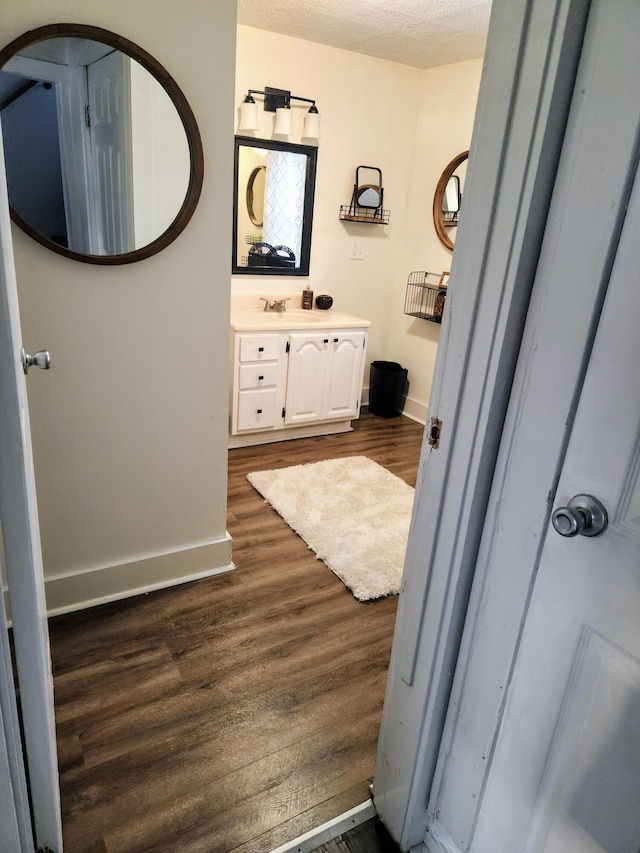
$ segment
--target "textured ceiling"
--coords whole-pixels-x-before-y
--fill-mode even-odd
[[[242,24],[422,68],[437,66],[477,58],[483,56],[491,4],[491,0],[238,0],[238,20]]]

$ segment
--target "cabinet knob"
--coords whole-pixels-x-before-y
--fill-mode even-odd
[[[257,414],[261,414],[263,410],[261,409],[257,409]]]
[[[259,346],[258,348],[258,352],[262,352],[264,351],[264,347],[263,346]]]
[[[265,378],[264,377],[263,375],[259,375],[258,378],[259,381],[261,381]]]

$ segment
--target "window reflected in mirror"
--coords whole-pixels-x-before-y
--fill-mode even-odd
[[[317,148],[242,137],[236,137],[235,157],[234,228],[233,244],[232,273],[281,275],[308,275],[310,251]]]

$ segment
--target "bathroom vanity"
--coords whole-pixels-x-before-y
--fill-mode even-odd
[[[282,312],[246,308],[232,312],[230,407],[230,448],[303,437],[342,432],[351,430],[351,421],[359,416],[369,321],[331,309],[326,311],[293,308]]]

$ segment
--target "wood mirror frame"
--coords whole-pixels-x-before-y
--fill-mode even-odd
[[[434,226],[438,237],[443,246],[453,252],[454,244],[447,231],[447,226],[444,221],[443,212],[443,201],[447,185],[457,168],[469,157],[469,150],[466,150],[452,159],[443,172],[436,187],[433,204],[433,216]]]
[[[53,241],[41,234],[10,206],[10,214],[13,221],[30,236],[48,249],[72,259],[91,264],[108,265],[126,264],[147,258],[161,251],[174,241],[185,228],[194,212],[201,193],[204,169],[202,142],[196,120],[187,100],[175,80],[158,61],[138,45],[119,35],[95,26],[69,23],[61,23],[40,27],[23,34],[0,50],[0,72],[8,61],[26,47],[50,39],[67,37],[84,39],[99,42],[120,51],[137,62],[160,84],[174,105],[184,129],[188,146],[190,163],[188,183],[183,201],[173,220],[160,235],[144,246],[122,254],[87,254],[70,249]]]

